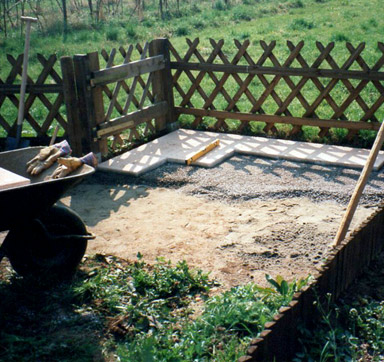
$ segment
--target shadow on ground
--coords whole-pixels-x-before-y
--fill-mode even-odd
[[[21,278],[12,273],[7,260],[3,260],[0,266],[0,360],[17,361],[104,361],[101,349],[101,339],[102,323],[96,315],[76,305],[76,298],[75,285],[87,277],[87,273],[79,271],[74,281],[50,286],[28,278]]]

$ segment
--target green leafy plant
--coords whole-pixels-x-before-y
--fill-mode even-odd
[[[99,255],[86,260],[84,268],[70,284],[55,287],[37,298],[31,283],[20,278],[13,279],[9,285],[0,281],[0,323],[7,327],[0,332],[0,359],[5,356],[14,360],[66,360],[70,350],[84,360],[113,359],[130,362],[155,361],[234,361],[244,355],[250,340],[262,331],[266,322],[272,319],[280,307],[289,303],[293,295],[308,279],[288,282],[281,277],[266,277],[272,287],[262,287],[253,283],[233,288],[223,293],[209,298],[208,293],[213,282],[208,280],[208,275],[199,270],[191,269],[184,260],[174,265],[162,258],[152,265],[146,263],[140,254],[135,262],[128,262],[115,257]],[[17,310],[24,310],[28,313],[20,315]],[[10,317],[18,315],[17,323]],[[50,335],[41,332],[49,328]]]
[[[340,361],[373,361],[378,362],[384,360],[384,291],[382,287],[384,279],[383,275],[384,263],[382,255],[373,264],[364,276],[354,284],[336,303],[332,302],[332,297],[329,293],[323,298],[317,297],[316,303],[316,312],[313,316],[313,323],[301,328],[301,350],[296,356],[295,361]]]

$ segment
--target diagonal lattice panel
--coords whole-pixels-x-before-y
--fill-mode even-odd
[[[33,66],[33,73],[39,72],[35,82],[30,75],[27,75],[27,90],[25,99],[24,114],[24,129],[23,134],[30,137],[32,136],[39,137],[48,135],[52,130],[54,122],[64,130],[64,135],[67,128],[67,122],[62,115],[62,108],[64,101],[62,90],[62,79],[59,71],[54,68],[58,66],[58,60],[56,55],[52,55],[46,58],[41,54],[37,54],[38,64]],[[13,94],[8,92],[0,94],[0,109],[5,110],[0,118],[0,124],[8,134],[14,135],[16,130],[17,113],[9,111],[9,102],[4,102],[7,98],[16,110],[19,108],[19,97],[15,94],[19,93],[22,70],[23,56],[22,54],[15,58],[11,55],[7,55],[7,60],[11,66],[11,70],[8,75],[5,82],[0,81],[0,85],[7,87],[12,87],[16,90]],[[32,69],[28,69],[29,74]]]
[[[359,129],[377,129],[377,126],[370,126],[366,121],[377,122],[376,112],[381,110],[384,99],[383,78],[382,68],[384,64],[382,44],[377,45],[382,54],[369,68],[362,55],[366,44],[359,44],[356,48],[347,42],[344,57],[333,57],[334,43],[330,43],[325,46],[319,42],[315,44],[319,54],[304,51],[304,41],[296,44],[287,41],[288,51],[276,50],[276,43],[260,41],[262,52],[256,62],[250,55],[250,41],[241,42],[235,39],[236,52],[224,46],[224,42],[210,39],[211,50],[204,46],[205,59],[198,48],[198,41],[188,42],[189,47],[184,58],[175,52],[173,64],[175,88],[178,92],[178,113],[195,117],[192,127],[198,127],[204,117],[218,119],[213,128],[222,129],[236,119],[240,121],[237,131],[241,132],[249,122],[265,122],[264,132],[276,132],[275,123],[292,123],[292,134],[299,132],[306,125],[319,128],[319,136],[326,136],[332,127],[346,128],[352,137]],[[183,77],[188,71],[190,82],[186,89]],[[193,54],[197,57],[198,63],[192,63]],[[341,66],[336,62],[343,58]],[[207,73],[213,82],[207,80]],[[285,58],[281,60],[275,54]],[[203,98],[203,104],[198,100]],[[310,63],[305,59],[305,54]]]

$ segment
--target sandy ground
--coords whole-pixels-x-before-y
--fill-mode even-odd
[[[248,156],[237,156],[211,169],[181,165],[167,164],[138,178],[128,176],[98,172],[71,190],[60,202],[70,207],[81,215],[90,231],[96,234],[97,238],[88,244],[87,254],[111,254],[134,261],[140,252],[146,261],[153,262],[160,256],[175,262],[186,260],[190,266],[202,269],[219,282],[223,290],[252,280],[265,285],[265,274],[280,275],[289,280],[313,274],[324,258],[335,235],[361,170],[259,158]],[[384,199],[384,171],[372,174],[351,226],[352,230],[369,216]],[[0,242],[6,234],[0,232]]]
[[[70,196],[63,198],[62,202],[80,214],[90,230],[97,235],[96,240],[89,242],[87,253],[113,254],[128,259],[135,260],[137,254],[141,253],[146,261],[153,262],[160,256],[175,262],[185,260],[191,265],[210,273],[225,289],[254,280],[264,285],[266,272],[274,276],[281,275],[285,278],[291,280],[295,277],[306,277],[319,264],[326,253],[327,247],[335,234],[345,207],[335,202],[327,201],[316,203],[305,197],[264,201],[260,200],[246,201],[232,204],[222,201],[213,201],[201,196],[193,196],[174,189],[158,188],[126,184],[117,186],[94,183],[84,183],[73,190]],[[371,207],[362,207],[358,211],[354,220],[354,226],[359,224],[373,211]]]

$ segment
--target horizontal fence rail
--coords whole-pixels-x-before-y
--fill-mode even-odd
[[[102,85],[116,82],[133,77],[139,76],[144,74],[153,72],[159,70],[164,69],[165,66],[164,61],[164,56],[160,55],[159,56],[151,57],[146,59],[135,61],[130,63],[112,67],[97,71],[93,73],[93,77],[91,80],[91,85],[94,86]]]
[[[263,132],[278,134],[277,124],[290,125],[290,135],[294,135],[302,130],[303,126],[319,127],[319,136],[328,136],[330,128],[345,128],[348,132],[348,138],[352,139],[359,130],[379,130],[379,120],[384,114],[383,104],[384,100],[384,43],[378,43],[379,57],[371,68],[363,58],[364,42],[355,47],[350,43],[346,43],[347,58],[340,66],[335,60],[332,54],[336,44],[332,43],[325,45],[316,41],[317,58],[310,62],[304,58],[304,41],[295,44],[288,40],[287,45],[289,53],[282,61],[275,57],[276,43],[260,41],[261,55],[257,59],[250,55],[251,44],[249,40],[242,42],[235,40],[231,58],[224,50],[224,40],[217,41],[210,39],[210,50],[205,46],[202,50],[198,49],[200,39],[187,40],[188,49],[182,57],[171,45],[173,81],[177,114],[193,116],[192,128],[202,127],[207,117],[211,119],[208,124],[208,128],[218,131],[244,132],[246,128],[256,130],[255,122],[263,123]]]
[[[384,80],[384,72],[368,71],[341,70],[309,68],[303,69],[299,68],[279,67],[266,67],[254,65],[240,65],[197,63],[175,62],[171,62],[171,68],[181,71],[194,71],[217,72],[233,74],[239,73],[242,74],[251,74],[256,75],[261,74],[265,75],[286,76],[298,76],[312,78],[316,77],[319,78],[350,79],[368,80],[375,81],[380,81]]]

